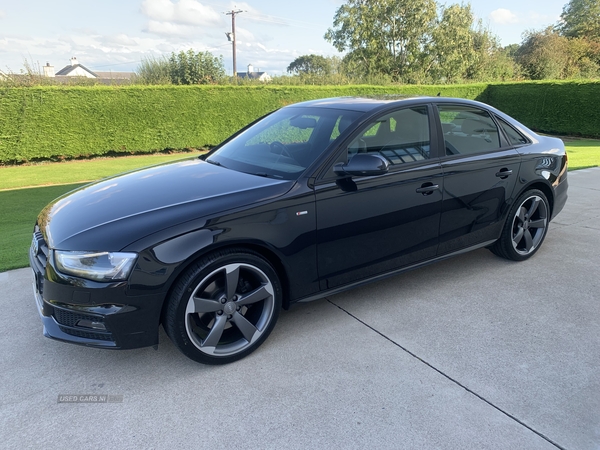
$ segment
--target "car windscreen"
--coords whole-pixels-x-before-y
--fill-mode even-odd
[[[354,111],[320,108],[306,108],[292,107],[281,109],[267,116],[228,142],[207,157],[206,161],[234,170],[257,175],[290,180],[295,179],[334,141],[353,122],[363,113]]]

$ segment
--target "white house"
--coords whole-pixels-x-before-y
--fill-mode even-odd
[[[53,76],[86,77],[89,78],[98,78],[98,75],[79,63],[78,62],[76,57],[72,57],[70,60],[71,64],[66,66],[54,75],[49,73],[53,73],[53,67],[48,64],[44,67],[44,75],[52,77]],[[48,75],[46,68],[52,68],[52,70],[48,69]]]
[[[238,72],[237,75],[240,78],[257,79],[263,82],[269,82],[272,78],[265,72],[261,72],[259,68],[256,72],[251,63],[247,67],[247,72]]]
[[[121,72],[109,71],[100,72],[91,70],[81,64],[79,64],[76,57],[72,57],[70,60],[71,63],[55,73],[54,68],[49,62],[43,67],[43,72],[45,77],[54,77],[60,82],[68,81],[69,78],[74,77],[81,77],[97,79],[100,82],[105,84],[110,83],[122,84],[132,80],[135,74],[134,72]]]

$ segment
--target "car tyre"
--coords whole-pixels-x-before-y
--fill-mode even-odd
[[[231,363],[248,355],[261,345],[272,331],[278,318],[282,303],[282,291],[280,281],[273,267],[257,253],[246,249],[226,249],[211,254],[194,263],[185,271],[177,282],[169,297],[163,322],[167,334],[183,354],[200,363],[216,365]]]
[[[536,189],[532,189],[523,193],[513,205],[509,213],[500,238],[490,248],[493,253],[508,260],[522,261],[531,257],[539,250],[546,236],[550,220],[550,209],[548,200],[543,192]]]

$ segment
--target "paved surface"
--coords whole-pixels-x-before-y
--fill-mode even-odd
[[[158,351],[147,349],[120,352],[84,348],[43,339],[31,289],[28,268],[0,274],[0,340],[0,448],[295,448],[536,449],[600,449],[600,203],[600,168],[570,173],[570,198],[565,209],[552,225],[542,250],[528,263],[510,263],[481,250],[320,301],[302,305],[282,314],[278,326],[264,345],[247,359],[224,367],[206,367],[185,359],[162,333]],[[106,394],[124,397],[121,403],[83,404],[57,403],[60,394]]]

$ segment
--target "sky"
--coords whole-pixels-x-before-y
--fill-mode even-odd
[[[294,1],[252,0],[237,2],[226,0],[104,0],[100,1],[78,0],[0,0],[0,71],[17,73],[25,68],[25,61],[36,69],[49,62],[57,71],[69,64],[72,56],[76,57],[79,63],[93,71],[134,71],[144,58],[158,57],[182,50],[209,51],[218,56],[223,55],[226,72],[232,74],[232,49],[225,33],[231,30],[231,17],[224,12],[242,10],[236,17],[237,53],[237,72],[246,71],[247,64],[273,75],[285,74],[287,66],[298,56],[315,53],[324,56],[341,55],[322,37],[332,25],[335,12],[344,2],[340,0],[312,0]],[[499,37],[502,45],[521,42],[522,33],[527,30],[544,28],[557,22],[567,0],[506,0],[499,2],[484,0],[470,0],[475,15]],[[457,3],[449,0],[446,4]]]

